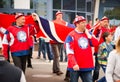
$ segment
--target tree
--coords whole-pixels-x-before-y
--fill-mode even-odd
[[[108,19],[115,19],[120,20],[120,7],[116,7],[111,10],[106,10],[104,14],[106,16],[110,18]]]

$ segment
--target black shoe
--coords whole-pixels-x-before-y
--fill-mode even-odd
[[[58,73],[55,71],[53,71],[53,73]]]
[[[70,82],[70,78],[69,77],[65,77],[64,81],[69,82]]]
[[[32,65],[27,65],[28,68],[33,68]]]
[[[60,75],[64,73],[60,71],[59,71],[55,74]]]

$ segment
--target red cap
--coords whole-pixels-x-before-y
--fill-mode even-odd
[[[25,15],[21,13],[17,13],[19,14],[16,14],[15,19],[17,19],[22,16],[23,16]]]
[[[75,24],[79,22],[86,21],[86,19],[82,16],[76,16],[76,17],[73,22]]]
[[[108,20],[109,20],[109,17],[108,19],[105,15],[101,20],[101,21]]]
[[[58,11],[56,12],[56,16],[59,14],[64,14],[62,12]]]

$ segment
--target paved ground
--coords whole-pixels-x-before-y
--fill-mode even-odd
[[[61,70],[62,72],[63,70],[64,74],[60,76],[56,76],[58,75],[52,73],[52,62],[49,62],[42,59],[36,59],[37,55],[37,52],[34,52],[33,59],[32,58],[33,69],[29,68],[26,69],[26,75],[25,73],[27,81],[28,82],[66,82],[64,80],[66,69],[67,63],[65,62],[60,62]],[[100,75],[101,76],[104,74],[101,72]],[[80,80],[79,82],[81,82]]]
[[[65,75],[67,63],[66,62],[62,62],[60,63],[61,69],[62,72],[63,70],[64,74],[63,75],[57,76],[57,75],[52,73],[52,62],[46,61],[42,59],[36,59],[37,55],[37,52],[35,52],[32,60],[33,69],[29,68],[26,69],[26,76],[27,82],[64,82],[64,80],[63,80]]]
[[[33,64],[33,69],[29,68],[27,68],[26,73],[27,82],[41,82],[39,81],[44,82],[65,82],[63,81],[66,67],[66,63],[60,63],[61,65],[61,69],[64,73],[64,74],[60,76],[56,76],[58,75],[52,73],[52,63],[44,62],[46,61],[32,60],[34,61]],[[35,63],[36,61],[40,63]]]

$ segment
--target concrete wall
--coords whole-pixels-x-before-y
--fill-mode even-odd
[[[14,0],[14,9],[30,9],[30,0]]]

